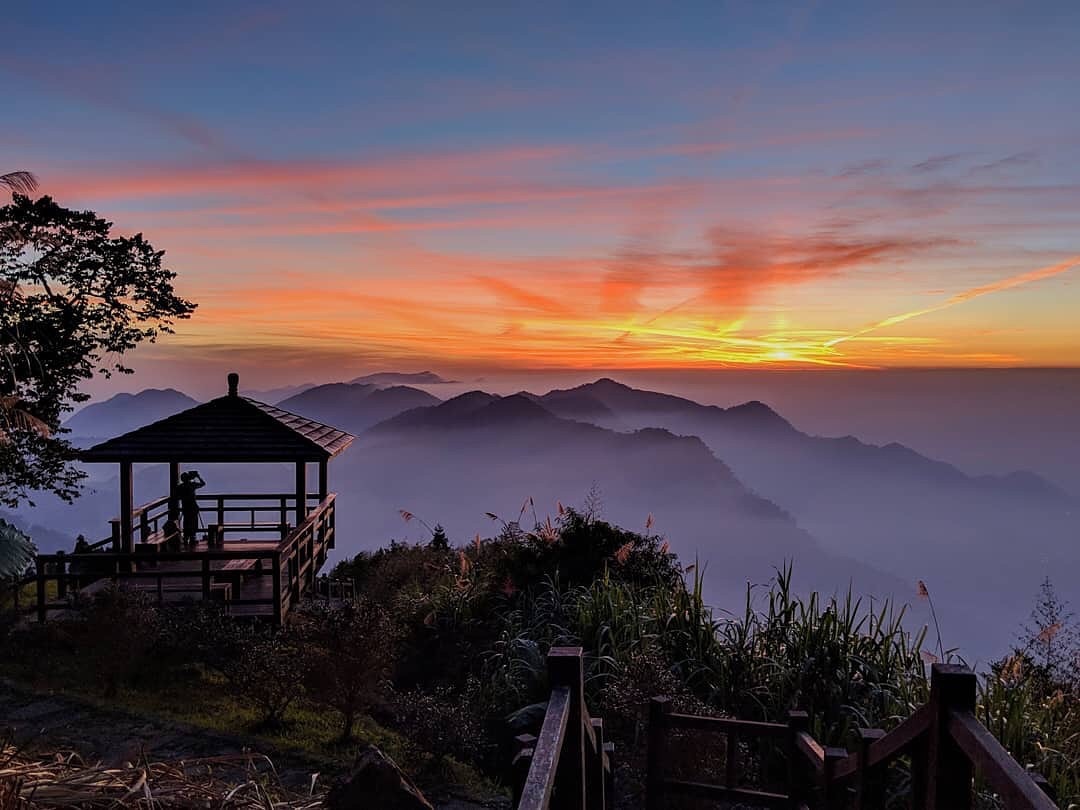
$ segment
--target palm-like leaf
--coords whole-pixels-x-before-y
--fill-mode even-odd
[[[29,564],[33,562],[36,549],[30,537],[11,524],[0,518],[0,579],[8,579],[22,574]]]
[[[37,189],[38,183],[37,178],[32,173],[25,171],[16,171],[0,175],[0,186],[4,186],[8,188],[13,192],[28,195]]]
[[[22,408],[20,400],[13,396],[0,396],[0,445],[10,443],[9,431],[18,430],[35,433],[46,438],[50,433],[50,429],[47,423]]]

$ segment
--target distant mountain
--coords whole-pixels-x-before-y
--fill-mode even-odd
[[[400,385],[425,385],[450,384],[457,381],[447,380],[435,373],[430,371],[412,373],[390,372],[379,372],[355,378],[349,381],[352,384],[370,384],[379,386]]]
[[[440,403],[439,398],[418,389],[402,386],[380,387],[373,384],[347,383],[333,383],[314,387],[280,402],[278,406],[288,411],[355,433],[359,433],[377,423],[414,408]]]
[[[285,386],[270,389],[256,390],[245,389],[241,390],[241,394],[264,403],[275,405],[288,398],[296,395],[315,387],[316,383],[307,383]]]
[[[183,411],[198,404],[196,400],[174,389],[147,389],[136,394],[120,393],[102,402],[89,405],[76,413],[65,422],[64,426],[70,430],[73,437],[111,438]]]
[[[780,507],[748,489],[698,437],[679,436],[662,429],[619,432],[556,416],[529,395],[498,397],[477,390],[434,406],[412,410],[369,429],[338,464],[338,480],[346,480],[352,496],[342,510],[355,510],[365,530],[376,537],[399,536],[405,529],[396,510],[407,509],[443,526],[459,542],[493,530],[486,511],[514,521],[524,500],[531,497],[540,519],[555,512],[556,503],[579,504],[594,485],[599,489],[604,517],[629,528],[642,528],[649,513],[683,558],[707,560],[709,594],[726,604],[743,599],[746,581],[763,581],[786,559],[797,558],[799,584],[832,591],[854,577],[859,587],[885,592],[906,589],[901,582],[852,559],[827,552]],[[550,401],[575,402],[576,398],[555,397]],[[531,527],[531,509],[521,521]]]
[[[502,397],[479,391],[465,393],[434,406],[416,408],[398,415],[374,427],[373,432],[388,432],[407,428],[417,430],[430,430],[480,426],[503,426],[517,422],[526,422],[548,418],[555,419],[554,415],[528,397],[521,395]]]
[[[994,605],[1003,615],[1022,616],[1043,577],[1064,570],[1080,570],[1080,549],[1073,538],[1080,536],[1080,508],[1069,495],[1031,472],[1001,476],[970,476],[950,464],[929,458],[901,444],[871,445],[851,436],[836,438],[812,436],[798,430],[765,404],[754,402],[726,409],[668,395],[637,389],[606,379],[545,397],[588,396],[612,409],[614,420],[596,419],[596,423],[632,429],[655,427],[700,437],[746,485],[792,514],[829,551],[858,559],[911,580],[932,578],[952,589],[946,597],[936,596],[954,617],[986,601],[986,593],[994,593]],[[1001,628],[973,620],[965,641],[981,633],[1001,635]]]
[[[577,421],[599,422],[612,427],[618,420],[611,408],[598,398],[587,393],[571,390],[567,391],[553,391],[541,396],[522,391],[523,395],[541,404],[548,410],[558,416]]]

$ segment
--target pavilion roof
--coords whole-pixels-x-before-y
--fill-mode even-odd
[[[230,393],[91,447],[80,454],[80,459],[87,462],[201,462],[205,463],[323,461],[338,455],[350,446],[355,437],[344,431],[255,400],[236,394],[236,380],[230,377]]]

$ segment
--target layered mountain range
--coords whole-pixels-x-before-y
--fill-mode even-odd
[[[423,531],[401,522],[400,508],[442,525],[458,542],[498,530],[485,513],[528,525],[556,512],[556,504],[581,505],[588,495],[604,517],[629,528],[644,528],[648,515],[686,563],[696,559],[704,569],[708,594],[717,604],[736,609],[747,582],[765,582],[774,567],[793,560],[797,584],[831,593],[853,584],[861,594],[912,596],[917,578],[928,582],[936,599],[945,642],[982,655],[1001,650],[1023,617],[1042,576],[1053,576],[1072,599],[1077,576],[1062,582],[1064,571],[1080,572],[1078,509],[1072,497],[1031,472],[976,477],[896,443],[878,446],[850,437],[808,436],[761,401],[723,408],[602,379],[576,388],[500,396],[476,390],[444,401],[391,375],[309,387],[277,403],[281,408],[355,432],[359,441],[332,466],[332,486],[339,494],[339,552],[347,554],[405,536],[421,540]],[[87,407],[67,422],[74,436],[111,436],[191,406],[195,401],[176,391],[146,391]],[[23,519],[63,532],[101,533],[115,506],[115,482],[106,477],[71,508],[47,503]],[[269,467],[204,471],[213,489],[287,488],[288,472]],[[137,475],[137,486],[157,492],[164,484],[164,471],[149,467]],[[439,377],[422,375],[417,384],[438,385]]]

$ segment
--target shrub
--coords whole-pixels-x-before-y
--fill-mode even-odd
[[[79,621],[66,628],[75,651],[102,683],[105,697],[115,697],[121,684],[133,682],[152,674],[158,666],[151,655],[158,634],[158,614],[141,592],[112,585],[97,594],[93,599],[79,606]]]
[[[354,724],[358,713],[369,708],[386,694],[389,676],[392,671],[399,641],[399,629],[384,607],[365,599],[333,606],[317,602],[307,606],[298,620],[307,639],[305,650],[305,679],[309,696],[313,701],[337,710],[342,716],[342,740],[351,740]]]
[[[288,708],[303,694],[304,650],[294,632],[288,627],[272,631],[254,626],[242,632],[232,656],[223,663],[222,669],[232,693],[239,701],[253,707],[259,714],[258,727],[272,729],[281,727]]]

